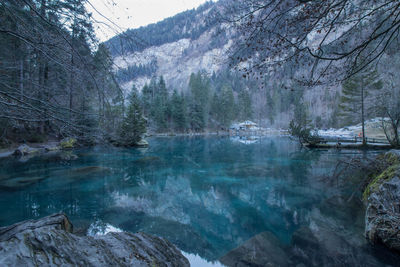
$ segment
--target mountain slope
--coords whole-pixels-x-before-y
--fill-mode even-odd
[[[139,90],[154,77],[163,76],[171,96],[173,88],[183,92],[187,92],[190,75],[200,71],[205,71],[212,80],[212,92],[220,92],[222,87],[227,84],[233,88],[236,103],[240,103],[240,91],[247,91],[250,95],[253,116],[247,119],[256,120],[264,126],[269,127],[282,127],[286,128],[296,112],[296,108],[300,105],[306,110],[307,115],[314,125],[319,128],[325,128],[343,126],[347,123],[341,119],[339,106],[342,87],[340,83],[332,84],[323,84],[315,86],[305,86],[295,78],[308,76],[312,69],[292,62],[281,66],[272,66],[259,75],[260,78],[245,75],[245,79],[240,77],[244,74],[229,67],[231,52],[238,48],[237,43],[241,41],[239,34],[231,24],[221,22],[219,12],[224,10],[224,5],[230,2],[221,0],[217,2],[209,2],[195,9],[184,12],[155,24],[129,31],[108,41],[107,44],[113,55],[117,77],[120,84],[127,94],[134,84]],[[308,42],[312,43],[317,42],[319,35],[309,35]],[[247,68],[248,62],[244,62],[239,58],[238,65],[243,69]],[[343,34],[347,31],[346,27],[338,29],[338,34]],[[266,54],[266,61],[273,60],[271,55]],[[374,114],[372,113],[366,116],[372,118]]]
[[[205,69],[210,75],[223,69],[227,62],[227,53],[232,43],[230,39],[234,33],[227,31],[228,28],[216,22],[216,11],[218,7],[218,3],[208,2],[198,8],[181,13],[171,18],[166,19],[158,23],[125,32],[122,36],[115,37],[107,42],[113,56],[118,79],[125,90],[129,90],[134,83],[139,90],[154,76],[159,76],[163,75],[166,82],[169,86],[178,90],[183,90],[187,87],[190,74]],[[135,40],[134,44],[131,40]]]

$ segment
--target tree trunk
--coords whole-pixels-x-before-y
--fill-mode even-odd
[[[20,100],[23,101],[24,91],[24,61],[22,58],[20,61]]]
[[[71,67],[70,75],[69,94],[69,122],[72,122],[72,116],[73,100],[74,82],[74,50],[75,32],[75,26],[74,24],[72,28],[71,41],[71,57],[70,61]]]
[[[400,122],[400,120],[396,119],[398,120],[392,120],[392,124],[394,135],[394,143],[396,148],[400,146],[400,143],[398,131],[398,126]]]
[[[361,111],[362,129],[362,144],[365,145],[366,145],[365,128],[365,122],[364,105],[364,81],[362,77],[361,82]]]

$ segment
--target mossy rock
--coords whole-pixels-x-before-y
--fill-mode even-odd
[[[392,151],[382,154],[377,157],[377,160],[383,163],[384,164],[389,165],[393,165],[400,164],[400,156],[398,151],[392,150]]]
[[[74,138],[71,137],[63,139],[60,143],[60,147],[63,149],[70,149],[74,148],[77,142],[78,141]]]
[[[388,181],[392,179],[397,175],[399,174],[400,166],[399,162],[398,164],[391,165],[380,174],[375,177],[368,185],[365,190],[363,194],[363,200],[367,200],[370,195],[374,192],[378,190],[380,185],[386,181]]]

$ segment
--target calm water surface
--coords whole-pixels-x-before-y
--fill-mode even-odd
[[[1,160],[0,181],[0,227],[23,220],[40,217],[62,211],[68,215],[76,229],[93,233],[112,227],[133,232],[141,231],[158,235],[167,238],[185,252],[198,255],[210,261],[214,261],[259,233],[269,232],[276,236],[283,247],[290,251],[293,234],[305,228],[310,229],[323,244],[318,251],[322,254],[348,254],[359,262],[363,259],[374,265],[383,265],[397,259],[394,255],[372,249],[363,239],[364,217],[362,205],[357,196],[348,201],[356,184],[340,182],[330,178],[338,161],[360,154],[353,151],[317,151],[301,150],[296,143],[284,137],[273,137],[244,142],[236,139],[213,137],[199,137],[191,138],[177,137],[173,138],[151,138],[149,149],[121,149],[101,147],[72,151],[78,158],[72,161],[73,155],[49,155],[44,157],[18,160],[13,159]]]

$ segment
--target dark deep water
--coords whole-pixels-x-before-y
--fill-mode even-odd
[[[354,183],[338,187],[336,182],[328,177],[333,174],[337,162],[361,153],[354,151],[312,151],[299,149],[298,145],[285,137],[267,137],[246,144],[227,137],[178,137],[174,138],[151,138],[149,149],[121,149],[100,147],[69,152],[78,155],[77,160],[67,160],[54,154],[30,159],[26,162],[10,159],[0,161],[0,227],[23,220],[40,217],[62,211],[66,213],[76,228],[94,233],[110,226],[133,232],[141,231],[165,237],[185,252],[196,254],[210,261],[214,261],[252,237],[266,231],[273,233],[285,247],[289,247],[294,233],[306,227],[316,233],[324,249],[317,249],[317,253],[342,256],[344,265],[353,259],[356,264],[376,266],[398,262],[398,257],[383,250],[372,249],[363,238],[364,218],[362,204],[356,197],[348,202]]]

